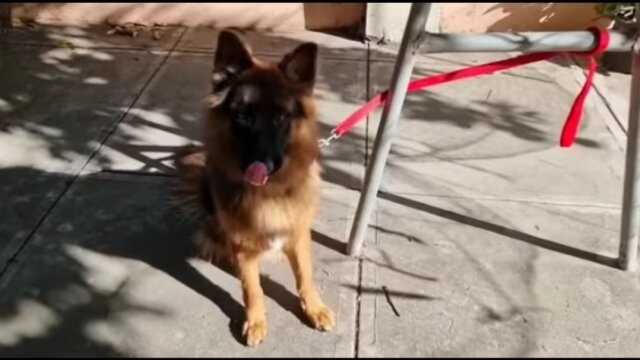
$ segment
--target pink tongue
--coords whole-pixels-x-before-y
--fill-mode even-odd
[[[267,167],[264,163],[260,162],[254,162],[249,166],[245,172],[244,177],[247,182],[254,186],[261,186],[265,185],[268,179],[268,171]]]

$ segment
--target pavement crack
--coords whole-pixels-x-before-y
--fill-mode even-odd
[[[357,271],[358,273],[358,278],[356,300],[356,315],[355,330],[354,353],[354,357],[357,358],[359,357],[360,340],[361,313],[362,299],[362,286],[363,266],[363,262],[362,258],[358,258],[358,267]]]
[[[621,339],[618,337],[607,339],[601,340],[603,341],[598,341],[596,342],[587,340],[578,336],[575,336],[575,339],[579,342],[584,345],[593,346],[603,346],[611,344],[616,343]]]

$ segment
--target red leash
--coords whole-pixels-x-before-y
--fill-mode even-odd
[[[435,76],[423,78],[410,82],[406,93],[410,93],[430,87],[455,81],[494,73],[540,61],[547,60],[565,53],[559,52],[542,52],[523,55],[509,59],[494,62],[475,66]],[[573,104],[569,114],[565,122],[560,141],[560,147],[570,147],[574,142],[583,112],[584,103],[593,83],[593,79],[597,68],[596,56],[606,51],[609,45],[610,36],[607,31],[595,28],[588,28],[596,36],[596,46],[592,51],[572,53],[576,55],[588,56],[589,60],[588,74],[585,84]],[[336,127],[332,132],[329,138],[321,140],[321,146],[328,146],[331,140],[339,138],[349,131],[372,111],[387,101],[388,95],[388,90],[375,96]]]

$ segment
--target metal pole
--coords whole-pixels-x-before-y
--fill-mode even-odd
[[[371,161],[367,168],[363,189],[353,223],[347,249],[349,256],[359,256],[363,245],[365,235],[383,175],[385,166],[392,143],[395,128],[400,116],[417,54],[425,33],[425,26],[431,7],[431,3],[413,3],[407,21],[399,52],[395,64],[390,87],[388,102],[384,109],[379,126],[372,151]]]
[[[421,53],[432,53],[507,52],[576,52],[590,51],[596,46],[594,34],[588,31],[569,31],[565,32],[537,32],[458,34],[428,33],[425,42],[429,44]],[[633,39],[620,32],[610,32],[610,41],[607,52],[621,52],[630,51],[634,43]]]
[[[630,272],[637,270],[639,245],[638,238],[640,230],[640,160],[639,153],[640,125],[640,38],[637,38],[633,48],[632,74],[630,95],[629,116],[627,138],[626,158],[624,184],[619,257],[620,268]],[[640,34],[640,4],[636,4],[636,24]]]
[[[12,25],[12,3],[2,3],[4,4],[0,4],[0,28],[10,28]]]

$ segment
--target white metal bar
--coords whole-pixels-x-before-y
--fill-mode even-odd
[[[439,34],[427,33],[426,41],[430,45],[422,52],[427,53],[488,52],[577,52],[590,51],[596,47],[596,39],[594,34],[588,31],[568,31],[566,32],[538,32],[504,33],[453,34]],[[607,51],[612,52],[620,52],[631,51],[634,42],[633,39],[620,32],[610,32],[610,44]]]
[[[621,228],[619,258],[620,266],[623,270],[632,271],[636,271],[638,259],[638,239],[640,227],[640,158],[638,155],[638,140],[640,137],[640,128],[639,123],[640,111],[640,54],[633,53],[632,80],[630,97],[629,118],[627,136],[626,161],[625,169]]]
[[[413,3],[410,12],[406,25],[399,52],[395,64],[390,87],[388,102],[384,108],[372,150],[371,161],[368,165],[362,192],[352,227],[347,250],[350,256],[359,256],[364,242],[364,238],[377,196],[394,135],[394,131],[400,116],[406,95],[406,91],[411,77],[416,57],[425,34],[424,30],[431,6],[431,3]]]

